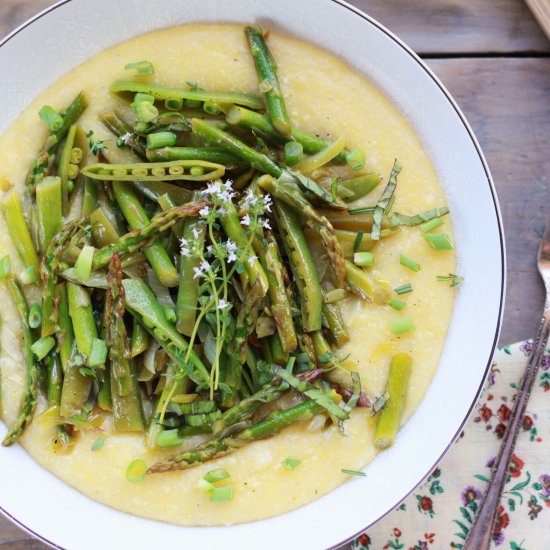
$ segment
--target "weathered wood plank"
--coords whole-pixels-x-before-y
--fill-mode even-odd
[[[546,38],[530,12],[522,0],[426,0],[348,0],[353,4],[378,20],[403,39],[416,51],[427,54],[482,52],[550,52],[550,41]],[[6,34],[35,13],[53,4],[55,0],[1,0],[0,5],[0,37]]]
[[[543,288],[536,269],[535,257],[543,230],[545,205],[550,204],[550,157],[548,153],[548,137],[550,133],[550,59],[457,59],[453,60],[433,60],[428,63],[447,86],[462,108],[480,141],[493,174],[503,215],[507,245],[508,271],[508,287],[503,329],[500,341],[506,344],[533,336],[537,328],[543,304]]]

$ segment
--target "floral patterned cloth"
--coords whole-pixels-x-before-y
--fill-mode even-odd
[[[461,549],[486,487],[491,468],[510,418],[515,392],[533,345],[529,341],[499,349],[496,354],[486,386],[475,411],[453,447],[440,464],[416,491],[391,514],[387,516],[354,541],[351,547],[358,550],[418,550]],[[550,544],[550,355],[545,355],[536,386],[530,399],[510,468],[493,535],[492,549],[507,550],[549,550]]]

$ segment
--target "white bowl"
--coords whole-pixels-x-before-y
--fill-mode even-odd
[[[21,447],[0,451],[0,510],[24,528],[52,546],[82,550],[100,547],[141,549],[174,545],[186,548],[265,549],[323,548],[339,546],[395,508],[431,471],[459,433],[479,395],[495,348],[499,331],[504,298],[505,266],[503,234],[496,194],[483,154],[468,124],[453,99],[425,64],[404,44],[375,20],[340,0],[235,0],[63,0],[23,25],[0,43],[0,132],[6,128],[37,94],[71,69],[102,50],[134,36],[162,27],[193,22],[256,22],[310,42],[335,53],[382,88],[412,124],[437,169],[452,212],[456,236],[459,272],[466,278],[457,298],[451,325],[440,366],[422,403],[400,434],[395,446],[380,455],[368,467],[366,477],[354,479],[327,495],[295,511],[266,520],[229,527],[192,528],[169,525],[124,514],[97,503],[75,491],[36,464]]]

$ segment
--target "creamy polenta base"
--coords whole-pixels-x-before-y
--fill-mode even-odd
[[[126,467],[138,457],[150,464],[176,451],[146,451],[142,435],[112,435],[107,422],[101,429],[81,432],[71,454],[56,455],[51,448],[52,429],[38,417],[45,406],[43,400],[20,442],[30,455],[48,470],[89,497],[123,511],[141,516],[184,525],[211,525],[247,522],[290,511],[326,494],[350,478],[341,469],[362,470],[377,454],[372,442],[374,423],[369,409],[355,409],[345,424],[346,438],[333,426],[323,429],[315,419],[290,427],[275,437],[250,444],[234,454],[187,471],[148,476],[141,483],[130,484],[125,477]],[[268,42],[278,65],[281,84],[291,119],[296,126],[329,137],[345,136],[348,149],[359,148],[367,154],[366,170],[380,172],[386,182],[396,157],[403,166],[396,193],[395,211],[412,214],[447,204],[435,171],[414,132],[387,98],[379,90],[332,55],[303,42],[272,33]],[[194,81],[207,90],[258,92],[257,75],[240,25],[192,25],[168,29],[138,37],[100,54],[63,77],[39,96],[0,138],[0,174],[22,188],[28,167],[45,139],[46,131],[37,114],[44,103],[60,110],[82,89],[90,96],[90,105],[79,122],[86,130],[94,130],[96,139],[112,138],[98,120],[98,114],[115,109],[118,101],[108,96],[108,88],[115,80],[128,77],[123,65],[145,58],[156,66],[156,83],[176,87]],[[412,354],[413,368],[404,421],[412,415],[425,393],[438,364],[452,312],[454,290],[436,280],[436,275],[455,271],[454,252],[436,252],[429,247],[418,228],[407,228],[377,244],[375,271],[394,287],[410,281],[415,291],[400,297],[407,302],[406,314],[412,316],[417,330],[399,337],[390,332],[390,321],[403,314],[390,308],[350,299],[341,306],[352,338],[342,351],[359,371],[365,392],[375,397],[383,393],[391,355],[400,350]],[[0,290],[3,324],[1,336],[2,416],[7,425],[14,421],[20,402],[25,374],[16,311],[5,289]],[[212,468],[226,468],[232,475],[226,483],[235,487],[232,502],[212,503],[196,484]],[[22,269],[2,218],[0,222],[0,256],[10,253],[15,272]],[[415,259],[423,267],[417,274],[398,264],[400,253]],[[291,472],[280,465],[290,456],[303,460],[300,466]],[[374,204],[386,183],[382,184],[361,202]],[[103,449],[92,453],[91,444],[101,435],[106,437]],[[444,230],[452,235],[449,217]]]

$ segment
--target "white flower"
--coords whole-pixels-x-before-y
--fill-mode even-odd
[[[220,299],[218,303],[218,309],[222,310],[228,307],[229,307],[230,303],[223,299]]]
[[[205,260],[202,260],[204,261],[200,264],[200,268],[202,272],[204,272],[210,269],[211,267],[209,263]]]
[[[252,266],[257,259],[257,256],[253,255],[251,255],[247,260],[249,264],[250,265]]]
[[[208,216],[210,211],[210,207],[208,206],[204,206],[199,212],[200,216],[205,217],[207,217]]]
[[[188,246],[189,244],[188,240],[182,237],[180,240],[180,251],[182,256],[188,257],[190,254],[190,250]]]
[[[241,224],[245,226],[249,226],[250,224],[250,218],[249,214],[246,214],[241,220]]]
[[[208,245],[206,249],[207,253],[207,254],[211,255],[213,254],[213,250],[214,250],[212,245]]]
[[[265,219],[260,220],[260,221],[264,229],[270,230],[271,228],[271,226],[269,220]]]
[[[193,279],[195,279],[201,276],[202,274],[202,270],[200,268],[196,267],[193,268],[194,274]]]
[[[227,259],[228,262],[235,262],[237,259],[236,251],[237,249],[237,245],[230,239],[229,239],[226,244],[226,248],[228,256]]]
[[[199,238],[200,234],[200,233],[196,227],[193,227],[192,231],[193,231],[194,238],[197,239]]]
[[[132,134],[131,133],[127,133],[120,137],[120,139],[124,144],[128,144],[129,140],[132,138]]]
[[[268,195],[264,197],[265,211],[270,212],[271,212],[272,198]]]

